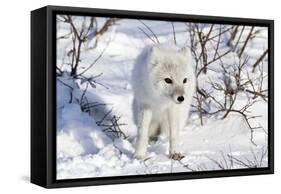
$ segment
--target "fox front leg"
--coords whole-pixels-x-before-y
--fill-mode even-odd
[[[140,111],[138,118],[139,123],[138,128],[138,133],[136,150],[134,156],[135,158],[140,159],[144,159],[146,155],[146,150],[147,150],[149,134],[148,135],[148,130],[151,122],[152,114],[151,110],[147,108],[145,108]]]
[[[180,153],[179,148],[179,141],[180,143],[179,134],[179,130],[178,111],[176,107],[174,107],[168,110],[169,130],[169,158],[176,160],[181,160],[184,156]]]

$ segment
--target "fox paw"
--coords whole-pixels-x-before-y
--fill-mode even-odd
[[[180,153],[172,153],[174,154],[170,154],[169,157],[170,159],[177,160],[179,161],[185,157],[185,156]]]
[[[145,159],[146,155],[145,153],[135,152],[134,157],[135,158],[141,160]]]

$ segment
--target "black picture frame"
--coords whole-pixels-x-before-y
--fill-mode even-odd
[[[132,11],[69,7],[53,6],[47,6],[31,12],[31,182],[38,185],[48,188],[66,187],[96,185],[159,181],[206,178],[267,174],[274,174],[274,20],[269,20],[223,17],[160,13]],[[216,171],[187,172],[168,174],[139,175],[107,177],[59,180],[56,180],[56,110],[55,106],[56,102],[55,76],[56,52],[56,26],[55,18],[56,14],[67,14],[88,16],[92,15],[99,16],[111,16],[123,18],[132,18],[156,20],[161,20],[228,24],[251,25],[268,27],[268,39],[269,49],[268,54],[269,70],[268,68],[269,80],[268,93],[269,97],[268,106],[269,104],[268,119],[268,168],[260,168]]]

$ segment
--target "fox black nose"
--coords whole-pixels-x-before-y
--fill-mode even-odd
[[[180,96],[176,99],[180,102],[183,102],[184,101],[184,97],[182,96]]]

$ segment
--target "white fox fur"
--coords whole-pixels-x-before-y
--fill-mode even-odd
[[[135,64],[132,75],[132,81],[134,96],[133,110],[135,121],[138,127],[137,144],[136,146],[135,157],[139,159],[145,159],[147,147],[150,137],[158,136],[159,130],[169,135],[169,151],[170,157],[174,159],[174,154],[180,154],[179,141],[179,131],[185,127],[196,84],[190,49],[188,48],[180,49],[174,46],[170,46],[158,44],[154,46],[145,48],[138,57]]]

